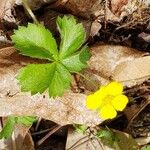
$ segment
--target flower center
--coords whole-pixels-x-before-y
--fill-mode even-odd
[[[99,108],[99,109],[105,106],[106,105],[110,104],[111,106],[111,100],[116,96],[108,95],[104,97],[102,101],[102,103]]]

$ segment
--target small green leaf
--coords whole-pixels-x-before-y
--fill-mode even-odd
[[[61,35],[61,39],[60,48],[59,47],[60,51],[60,58],[63,59],[71,55],[78,50],[79,50],[79,49],[85,41],[86,35],[86,33],[84,29],[82,24],[80,23],[76,23],[76,21],[74,17],[72,16],[66,17],[68,16],[64,16],[63,18],[58,17],[57,20],[57,26]]]
[[[80,133],[85,134],[86,131],[88,127],[85,125],[76,124],[72,125],[74,126],[76,132]]]
[[[101,129],[97,132],[96,136],[102,140],[106,145],[114,146],[115,142],[118,140],[114,132],[107,128],[105,129]]]
[[[91,53],[90,55],[89,50],[87,46],[84,46],[78,53],[70,56],[65,59],[62,60],[62,64],[71,72],[78,72],[87,67],[87,59],[88,61],[91,56]]]
[[[9,116],[5,125],[0,133],[0,139],[4,138],[5,139],[9,138],[12,134],[14,128],[15,122],[15,117],[11,117],[13,116],[10,117]]]
[[[150,150],[150,145],[147,145],[143,147],[142,146],[141,150]]]
[[[54,58],[57,59],[58,55],[57,45],[55,40],[52,35],[44,26],[40,25],[33,24],[29,23],[27,27],[20,26],[18,29],[19,30],[15,30],[14,35],[11,36],[12,40],[15,44],[15,47],[19,50],[22,55],[29,56],[35,58],[53,60]]]
[[[21,116],[19,117],[15,117],[15,122],[18,124],[22,124],[26,126],[29,126],[33,124],[33,122],[35,122],[37,120],[36,117],[28,116]]]

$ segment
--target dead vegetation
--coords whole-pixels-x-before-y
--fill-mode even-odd
[[[87,35],[87,39],[92,56],[88,63],[89,67],[82,72],[87,79],[79,75],[74,75],[71,90],[66,92],[64,96],[56,98],[58,100],[49,100],[47,93],[39,94],[33,96],[29,93],[22,93],[15,77],[21,67],[31,63],[38,63],[38,60],[19,55],[11,42],[10,37],[13,33],[13,29],[15,29],[20,25],[25,25],[29,22],[33,21],[31,15],[23,8],[21,0],[1,0],[0,3],[0,64],[0,116],[5,117],[12,115],[18,116],[27,115],[36,116],[40,118],[30,129],[22,127],[16,126],[11,140],[0,140],[0,149],[11,149],[16,150],[25,149],[23,150],[35,149],[39,150],[46,149],[56,149],[60,150],[67,149],[69,150],[74,149],[78,150],[83,149],[109,149],[107,145],[101,146],[98,140],[94,138],[91,131],[85,136],[73,131],[69,124],[86,124],[92,128],[96,125],[107,126],[113,129],[115,133],[119,135],[124,143],[130,143],[125,145],[120,144],[123,150],[133,150],[150,143],[150,66],[150,58],[149,54],[150,50],[150,4],[149,0],[87,0],[84,1],[80,0],[39,0],[29,1],[29,5],[33,11],[37,19],[49,29],[58,37],[58,32],[55,23],[57,16],[69,15],[73,15],[84,25]],[[99,86],[107,83],[113,80],[122,82],[125,88],[125,92],[129,98],[130,102],[124,112],[120,113],[116,119],[104,122],[98,117],[97,113],[89,111],[85,106],[86,95],[97,90]]]

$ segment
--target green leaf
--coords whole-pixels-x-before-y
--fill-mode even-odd
[[[21,86],[21,90],[25,92],[30,91],[31,91],[31,94],[42,93],[48,88],[53,77],[53,75],[56,69],[56,64],[54,63],[50,63],[46,64],[31,64],[21,69],[19,75],[18,74],[17,78],[19,81]]]
[[[58,96],[62,96],[64,92],[64,90],[69,88],[70,87],[71,75],[69,72],[62,64],[53,62],[55,63],[41,64],[32,64],[25,67],[21,69],[19,76],[17,78],[19,81],[20,82],[22,91],[27,92],[27,91],[31,91],[31,94],[42,93],[48,88],[49,88],[49,95],[52,97]]]
[[[74,17],[72,16],[65,16],[62,18],[58,17],[57,20],[57,26],[61,35],[61,39],[60,48],[59,47],[60,51],[60,58],[63,59],[71,55],[78,50],[85,41],[86,35],[86,33],[84,29],[82,24],[80,23],[76,23],[76,21]]]
[[[88,127],[85,125],[77,124],[72,125],[74,126],[76,132],[80,133],[85,134]]]
[[[31,94],[42,93],[48,88],[50,98],[51,97],[61,96],[65,93],[63,92],[70,87],[71,77],[71,72],[80,72],[83,68],[88,67],[86,61],[90,59],[90,54],[87,46],[81,47],[85,41],[86,34],[83,27],[82,23],[76,23],[74,16],[68,17],[64,16],[63,18],[58,17],[57,22],[57,26],[61,35],[61,41],[58,53],[56,42],[51,33],[41,25],[37,25],[29,23],[27,27],[20,27],[16,30],[14,35],[12,37],[13,42],[15,43],[15,47],[19,49],[20,53],[23,55],[29,56],[34,58],[45,59],[49,60],[50,62],[46,64],[31,64],[21,69],[17,78],[21,86],[21,90],[25,92],[31,91]]]
[[[15,122],[18,124],[22,124],[26,126],[29,126],[33,124],[33,122],[35,122],[37,120],[36,117],[28,116],[21,116],[19,117],[15,117]]]
[[[119,140],[115,133],[107,127],[103,129],[101,129],[98,131],[97,132],[96,136],[101,139],[103,143],[106,143],[104,144],[111,146],[109,147],[114,147],[115,145],[115,143],[116,145],[118,140]]]
[[[143,147],[142,146],[141,150],[150,150],[150,145],[147,145]]]
[[[64,93],[65,89],[68,89],[70,86],[71,78],[71,74],[69,72],[62,64],[58,63],[56,65],[56,69],[55,71],[49,87],[49,94],[51,97],[62,96]]]
[[[15,44],[15,47],[19,50],[22,55],[29,56],[35,58],[53,60],[54,58],[57,59],[58,55],[57,45],[55,40],[52,35],[44,26],[40,25],[33,24],[29,23],[27,27],[20,26],[18,29],[19,30],[15,30],[14,35],[11,36],[12,40]]]
[[[5,139],[9,138],[12,134],[14,128],[15,122],[15,117],[11,117],[13,116],[9,117],[8,118],[8,119],[5,125],[0,133],[0,139],[5,138]]]
[[[84,46],[78,53],[66,58],[67,59],[63,59],[62,62],[63,65],[66,66],[67,69],[71,72],[78,72],[87,67],[87,59],[88,61],[91,56],[91,53],[90,55],[89,50],[87,46]]]

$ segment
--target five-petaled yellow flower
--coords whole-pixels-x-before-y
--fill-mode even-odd
[[[104,119],[111,119],[116,117],[117,113],[117,111],[122,111],[126,106],[128,102],[128,100],[127,96],[123,95],[123,85],[121,83],[113,81],[114,82],[112,82],[105,86],[101,86],[99,90],[95,92],[95,93],[88,96],[87,95],[86,107],[92,110],[97,110],[99,114],[100,117]]]

